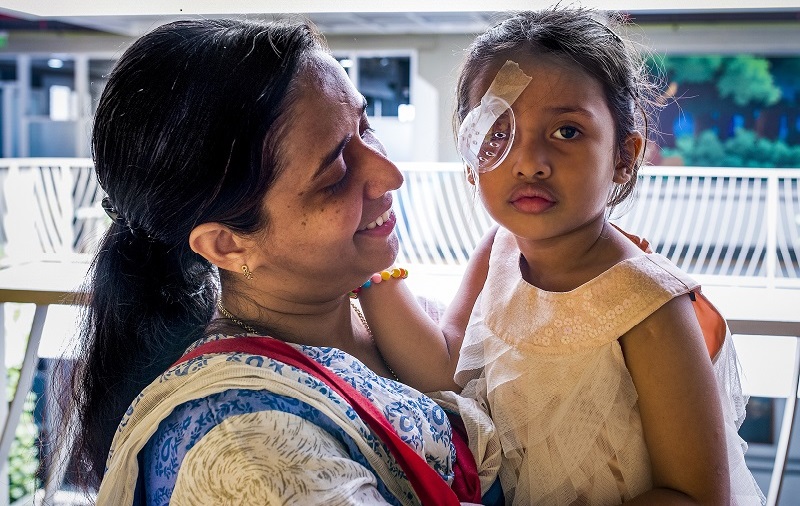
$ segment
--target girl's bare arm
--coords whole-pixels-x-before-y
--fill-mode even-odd
[[[490,252],[496,229],[492,229],[482,239],[471,256],[457,293],[438,323],[428,315],[403,281],[393,279],[376,284],[362,290],[359,295],[361,305],[372,329],[375,340],[385,360],[401,381],[423,392],[442,390],[461,390],[453,379],[465,330],[474,304],[483,286],[488,270]]]
[[[652,465],[653,489],[633,500],[629,504],[728,504],[730,487],[723,415],[710,358],[688,295],[684,295],[669,302],[629,332],[620,340],[627,365],[638,394],[642,426]]]

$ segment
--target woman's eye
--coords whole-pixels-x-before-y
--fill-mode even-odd
[[[569,140],[575,138],[579,134],[578,130],[574,127],[569,126],[561,127],[555,131],[554,136],[559,139]]]
[[[350,171],[346,169],[344,173],[340,179],[331,185],[327,186],[323,189],[327,194],[332,195],[337,193],[348,183]]]
[[[369,126],[368,126],[362,130],[361,134],[360,134],[362,139],[369,136],[374,136],[375,129]]]

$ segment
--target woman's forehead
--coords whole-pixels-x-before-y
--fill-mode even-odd
[[[364,98],[355,88],[338,62],[323,52],[307,60],[296,77],[297,82],[282,130],[281,157],[285,163],[301,170],[291,170],[287,172],[294,174],[293,179],[311,179],[322,161],[340,143],[357,129],[363,110]]]

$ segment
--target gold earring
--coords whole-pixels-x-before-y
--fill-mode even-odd
[[[245,264],[240,267],[246,279],[251,280],[253,279],[253,275],[246,264]]]

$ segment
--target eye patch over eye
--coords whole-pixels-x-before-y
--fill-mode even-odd
[[[481,100],[479,105],[467,114],[459,129],[457,146],[460,156],[475,175],[493,170],[505,159],[513,143],[516,126],[512,105],[531,81],[531,77],[527,76],[515,62],[508,60],[499,71]]]

